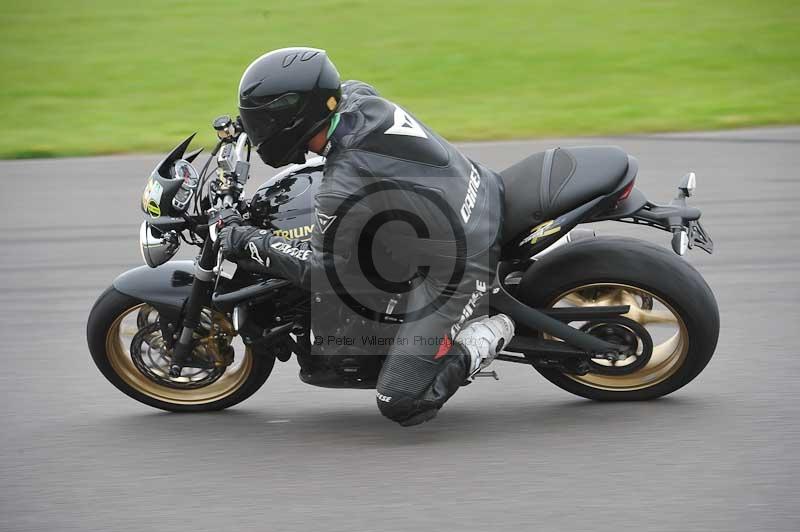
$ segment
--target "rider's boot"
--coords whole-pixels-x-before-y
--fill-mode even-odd
[[[459,333],[455,337],[454,342],[460,345],[468,354],[470,361],[468,375],[469,379],[491,364],[503,347],[509,343],[514,334],[515,326],[511,318],[504,314],[499,314],[492,316],[482,316],[466,323]]]

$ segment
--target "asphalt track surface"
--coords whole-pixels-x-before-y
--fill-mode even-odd
[[[669,201],[683,172],[697,171],[698,187],[693,203],[703,209],[705,223],[718,247],[713,257],[696,250],[688,256],[715,290],[721,310],[722,328],[718,351],[706,371],[689,386],[665,399],[647,403],[595,404],[558,390],[529,368],[496,364],[501,381],[482,380],[458,393],[434,422],[404,430],[379,416],[372,392],[312,388],[299,382],[295,363],[280,364],[260,392],[240,406],[221,413],[194,415],[165,414],[134,402],[107,383],[94,366],[85,347],[85,321],[93,301],[118,273],[141,263],[137,248],[140,190],[158,156],[126,156],[0,163],[0,197],[3,226],[0,242],[0,525],[1,531],[132,530],[272,530],[391,531],[436,530],[651,531],[704,530],[715,531],[798,530],[800,494],[800,365],[796,337],[800,330],[799,283],[800,127],[717,133],[467,144],[465,152],[498,169],[532,152],[558,145],[617,144],[640,159],[639,187],[653,200]],[[600,231],[631,234],[669,245],[666,232],[606,223]]]

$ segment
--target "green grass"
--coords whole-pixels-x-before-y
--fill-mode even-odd
[[[211,141],[210,122],[217,114],[234,113],[239,76],[250,61],[265,50],[292,45],[326,47],[344,77],[366,80],[449,138],[455,140],[724,128],[762,124],[800,123],[800,0],[754,0],[486,1],[415,1],[306,0],[264,2],[225,0],[96,0],[0,0],[0,117],[0,158],[167,150],[189,131],[201,130],[201,138]]]

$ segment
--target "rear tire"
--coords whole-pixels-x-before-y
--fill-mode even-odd
[[[254,394],[268,378],[274,365],[275,357],[266,353],[257,353],[248,348],[245,352],[235,355],[241,358],[239,367],[235,373],[226,371],[218,380],[207,386],[193,389],[177,389],[159,384],[140,371],[130,359],[129,347],[120,338],[120,331],[123,321],[144,304],[142,301],[119,292],[110,286],[98,299],[91,310],[87,325],[87,341],[93,359],[97,367],[112,384],[127,395],[140,402],[159,409],[175,412],[201,412],[221,410],[239,403]]]
[[[571,375],[549,368],[535,368],[547,379],[564,390],[589,399],[603,401],[646,400],[664,396],[688,384],[706,367],[715,350],[719,333],[719,311],[714,295],[702,276],[687,262],[670,251],[642,240],[619,237],[603,237],[577,241],[548,253],[525,272],[516,294],[520,300],[535,308],[549,308],[568,297],[579,306],[593,302],[582,298],[581,294],[613,294],[614,287],[618,287],[621,300],[612,304],[625,304],[632,301],[632,296],[653,299],[673,313],[678,334],[663,352],[677,358],[658,366],[656,356],[648,365],[625,376]],[[663,319],[663,313],[650,315]]]

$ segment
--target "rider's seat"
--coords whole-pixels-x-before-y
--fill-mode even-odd
[[[629,157],[622,149],[612,146],[594,146],[592,147],[556,148],[534,154],[500,172],[505,188],[505,204],[504,241],[509,241],[521,232],[530,229],[541,222],[552,219],[596,198],[610,193],[619,187],[629,172]],[[633,163],[630,171],[637,171]]]

